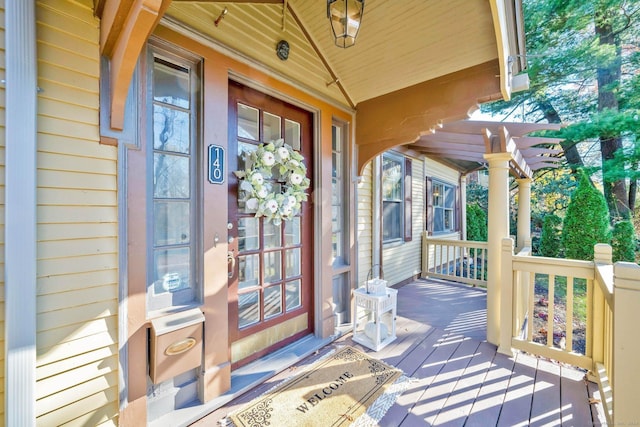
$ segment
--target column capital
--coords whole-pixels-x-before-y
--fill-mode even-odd
[[[488,161],[490,166],[491,166],[492,163],[499,162],[507,162],[511,161],[513,157],[512,157],[511,153],[503,152],[499,153],[492,153],[484,154],[483,157]]]
[[[520,186],[530,186],[532,182],[532,178],[525,177],[527,178],[519,178],[515,180],[518,184]]]

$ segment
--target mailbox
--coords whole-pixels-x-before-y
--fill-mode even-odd
[[[165,381],[191,369],[199,367],[202,362],[202,347],[204,316],[200,309],[192,309],[164,316],[151,320],[150,341],[150,375],[152,382],[156,384]]]

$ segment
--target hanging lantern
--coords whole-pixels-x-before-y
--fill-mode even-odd
[[[361,24],[364,7],[364,0],[327,0],[327,17],[329,18],[334,36],[336,45],[343,48],[351,47],[355,44],[356,38]]]

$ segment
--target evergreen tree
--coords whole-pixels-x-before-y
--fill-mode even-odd
[[[550,214],[544,217],[542,232],[539,249],[539,254],[542,256],[555,258],[559,257],[561,249],[561,231],[560,226],[562,223],[562,219],[556,215]]]
[[[487,214],[478,204],[474,203],[467,206],[467,240],[476,241],[487,241],[487,231],[488,227],[487,220]]]
[[[635,250],[636,242],[635,233],[633,225],[630,221],[619,221],[614,225],[612,238],[613,262],[622,261],[635,262]]]
[[[594,256],[594,245],[598,243],[610,243],[611,237],[607,204],[603,195],[592,185],[584,171],[580,171],[579,185],[572,195],[564,221],[562,233],[562,242],[565,249],[566,258],[585,260],[592,260]]]

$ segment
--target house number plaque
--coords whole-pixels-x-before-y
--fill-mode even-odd
[[[214,184],[220,184],[224,183],[225,152],[223,147],[215,145],[209,145],[209,165],[208,171],[209,181]]]

